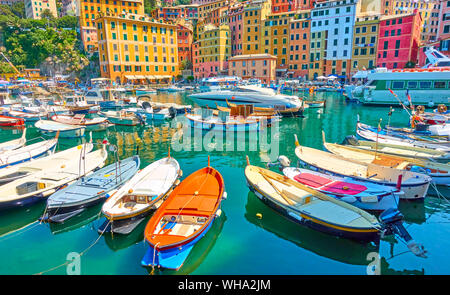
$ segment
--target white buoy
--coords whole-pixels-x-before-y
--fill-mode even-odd
[[[215,212],[217,213],[215,214],[217,218],[220,217],[222,212],[221,209],[219,209]]]
[[[227,192],[224,192],[222,196],[222,200],[226,200],[227,198]]]

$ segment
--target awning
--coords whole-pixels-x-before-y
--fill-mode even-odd
[[[129,80],[133,80],[136,79],[134,75],[125,75],[125,78]]]
[[[135,79],[145,79],[145,76],[141,75],[135,75]]]
[[[155,80],[156,79],[155,76],[151,75],[146,75],[145,78],[149,80]]]
[[[359,79],[363,78],[363,79],[367,78],[367,71],[359,71],[354,75],[351,77],[355,79]]]

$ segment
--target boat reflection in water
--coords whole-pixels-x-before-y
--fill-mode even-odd
[[[372,252],[378,252],[378,247],[372,243],[365,244],[346,239],[336,237],[313,230],[305,226],[301,226],[290,221],[275,212],[261,201],[251,192],[249,192],[246,207],[245,218],[250,222],[280,237],[293,243],[302,248],[310,251],[322,256],[341,262],[354,265],[366,265],[370,262],[367,258],[368,254]],[[261,220],[257,216],[257,213],[262,214]]]
[[[49,222],[48,225],[52,234],[56,235],[57,234],[68,232],[78,229],[87,225],[91,227],[94,226],[90,223],[100,218],[101,203],[94,206],[86,208],[83,212],[69,219],[62,223]]]
[[[27,208],[19,208],[3,212],[0,216],[0,237],[7,236],[8,234],[12,234],[16,231],[28,226],[35,222],[38,222],[38,219],[42,214],[45,208],[45,202],[39,202]]]
[[[215,244],[217,239],[221,232],[225,222],[227,219],[225,212],[224,213],[223,209],[221,214],[213,223],[209,231],[196,243],[183,265],[178,271],[169,269],[155,268],[154,270],[150,267],[146,267],[149,273],[149,274],[160,275],[184,275],[189,274],[196,270],[205,259]]]
[[[128,234],[124,235],[118,234],[104,234],[103,236],[108,247],[115,252],[129,247],[143,241],[144,237],[144,230],[147,223],[149,219],[150,219],[154,212],[153,212],[142,221],[133,231]],[[100,226],[103,223],[99,223]]]

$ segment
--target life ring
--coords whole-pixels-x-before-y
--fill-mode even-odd
[[[439,105],[438,106],[438,111],[439,113],[443,113],[447,112],[447,107],[445,105],[441,104]]]
[[[424,113],[425,109],[424,106],[420,105],[416,107],[416,110],[419,114]]]

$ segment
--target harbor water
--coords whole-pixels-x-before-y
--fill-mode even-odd
[[[196,245],[179,272],[155,269],[153,274],[349,274],[365,275],[373,273],[371,265],[377,264],[380,274],[450,274],[448,251],[450,247],[450,204],[448,200],[428,195],[423,202],[400,202],[400,210],[405,217],[405,227],[417,242],[422,243],[427,250],[427,258],[416,257],[403,242],[391,236],[382,239],[380,245],[364,244],[327,235],[292,223],[265,205],[247,188],[244,173],[247,154],[252,165],[263,166],[275,156],[286,155],[291,161],[291,165],[296,166],[294,134],[297,134],[301,145],[322,149],[322,130],[325,131],[327,141],[341,143],[346,135],[355,135],[357,116],[365,123],[376,126],[381,118],[383,127],[388,121],[388,107],[375,107],[347,102],[341,94],[325,92],[317,94],[317,100],[326,99],[326,108],[305,110],[304,118],[283,118],[277,127],[271,127],[267,129],[271,150],[252,147],[248,137],[236,136],[237,148],[230,147],[227,143],[205,144],[193,141],[188,147],[178,148],[171,142],[179,131],[172,121],[141,127],[111,126],[105,131],[92,133],[92,140],[99,145],[105,139],[118,146],[118,156],[123,159],[138,153],[141,158],[141,168],[167,155],[170,146],[172,155],[179,163],[183,172],[183,178],[208,164],[208,154],[212,166],[224,176],[227,199],[222,202],[222,214],[214,223],[211,229]],[[67,264],[72,257],[88,249],[80,258],[79,270],[82,275],[105,274],[149,274],[153,269],[141,267],[141,260],[148,248],[143,236],[146,220],[127,236],[105,234],[101,236],[96,231],[106,219],[100,215],[101,204],[62,224],[45,224],[37,220],[45,211],[45,201],[30,207],[0,213],[0,274],[69,274],[73,265]],[[152,95],[154,101],[193,104],[185,93]],[[400,108],[395,108],[389,123],[394,126],[406,126],[408,119],[406,112]],[[72,147],[89,139],[89,133],[85,139],[60,139],[56,151]],[[1,142],[20,137],[22,130],[0,129]],[[27,124],[27,139],[41,136],[37,129],[31,124]],[[105,166],[114,162],[114,155],[110,153]]]

